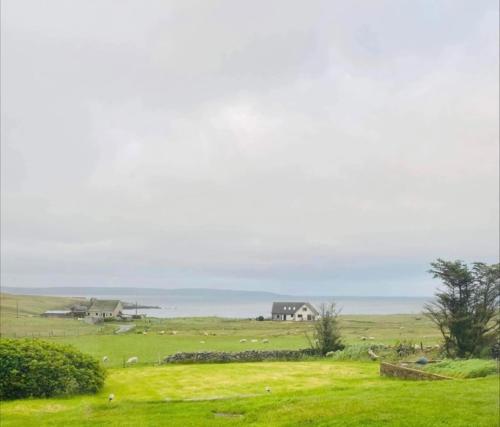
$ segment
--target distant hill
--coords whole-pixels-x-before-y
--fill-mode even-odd
[[[148,297],[152,296],[173,297],[177,299],[189,298],[191,300],[195,299],[206,300],[216,300],[223,299],[227,301],[232,299],[241,300],[243,299],[255,301],[262,300],[266,301],[278,299],[287,299],[291,301],[304,299],[304,296],[296,296],[284,295],[270,292],[256,291],[229,290],[198,288],[180,288],[170,289],[148,288],[88,287],[55,287],[33,288],[2,287],[2,291],[10,294],[33,295],[62,296],[71,296],[86,297],[93,296],[97,297],[102,296],[128,297],[135,296],[141,296]]]

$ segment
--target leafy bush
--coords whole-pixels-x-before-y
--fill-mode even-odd
[[[0,399],[12,399],[30,397],[47,397],[57,395],[65,395],[81,393],[94,393],[101,389],[104,383],[105,372],[98,362],[90,356],[82,353],[71,346],[52,343],[40,340],[28,340],[1,339],[0,344]]]
[[[376,353],[379,351],[384,349],[384,345],[370,344],[358,344],[356,345],[352,345],[346,346],[343,350],[335,351],[331,357],[334,360],[355,360],[359,361],[366,360],[370,360],[370,357],[368,353],[370,349]]]
[[[468,360],[444,360],[438,363],[432,364],[425,367],[425,371],[449,376],[463,378],[474,378],[483,377],[488,375],[497,374],[497,369],[496,362],[491,360],[470,359]]]
[[[402,358],[416,353],[415,345],[412,341],[408,340],[402,340],[397,342],[394,348],[394,350],[396,353],[398,357]]]

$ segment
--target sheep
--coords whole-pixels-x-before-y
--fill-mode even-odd
[[[367,339],[372,340],[376,339],[375,338],[371,336]]]
[[[240,339],[240,343],[245,343],[248,341],[245,339]]]
[[[207,336],[210,334],[208,332],[204,332],[204,335]]]
[[[201,339],[200,344],[205,344],[205,342],[206,341],[202,340]]]
[[[335,352],[334,351],[330,351],[325,354],[326,357],[330,357],[334,355]]]
[[[138,357],[136,356],[132,357],[131,357],[125,362],[128,364],[134,364],[138,362]]]
[[[365,341],[367,338],[368,337],[362,336],[361,339],[363,341]]]
[[[142,333],[143,335],[147,335],[147,331],[143,331]]]
[[[265,389],[266,392],[270,393],[271,392],[271,388],[268,386],[266,386]]]
[[[104,356],[102,359],[102,362],[108,362],[109,359],[108,356]]]
[[[177,335],[177,331],[172,331],[172,335]]]
[[[256,343],[259,341],[256,339],[252,339],[251,341],[252,343]]]
[[[108,400],[109,403],[114,400],[115,397],[113,393],[111,393],[110,395],[109,393]]]
[[[370,358],[370,359],[374,361],[378,359],[378,355],[377,355],[370,349],[368,350],[368,354]]]
[[[165,331],[163,330],[161,331],[159,331],[160,336],[161,335],[164,335],[165,333]]]
[[[262,343],[269,343],[269,340],[268,339],[264,339],[263,338]]]

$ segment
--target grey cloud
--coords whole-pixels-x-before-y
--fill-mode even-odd
[[[127,285],[235,287],[297,291],[305,288],[314,293],[429,294],[434,286],[424,271],[435,256],[495,261],[498,255],[498,4],[491,1],[471,2],[309,2],[162,2],[64,1],[34,2],[6,0],[2,6],[2,280],[5,285]]]

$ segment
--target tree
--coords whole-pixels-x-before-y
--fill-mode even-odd
[[[343,350],[344,346],[341,341],[341,336],[338,321],[338,316],[340,311],[336,310],[336,307],[334,303],[327,304],[322,304],[320,307],[320,317],[315,321],[314,325],[313,340],[308,337],[311,347],[320,354],[323,355],[331,351]]]
[[[432,263],[429,272],[436,278],[440,278],[444,287],[435,294],[436,301],[425,306],[426,315],[437,325],[444,339],[444,347],[448,356],[465,357],[477,356],[486,345],[493,342],[498,338],[499,326],[498,308],[500,287],[500,264],[488,265],[484,263],[476,262],[470,267],[462,261],[447,261],[440,259]]]

